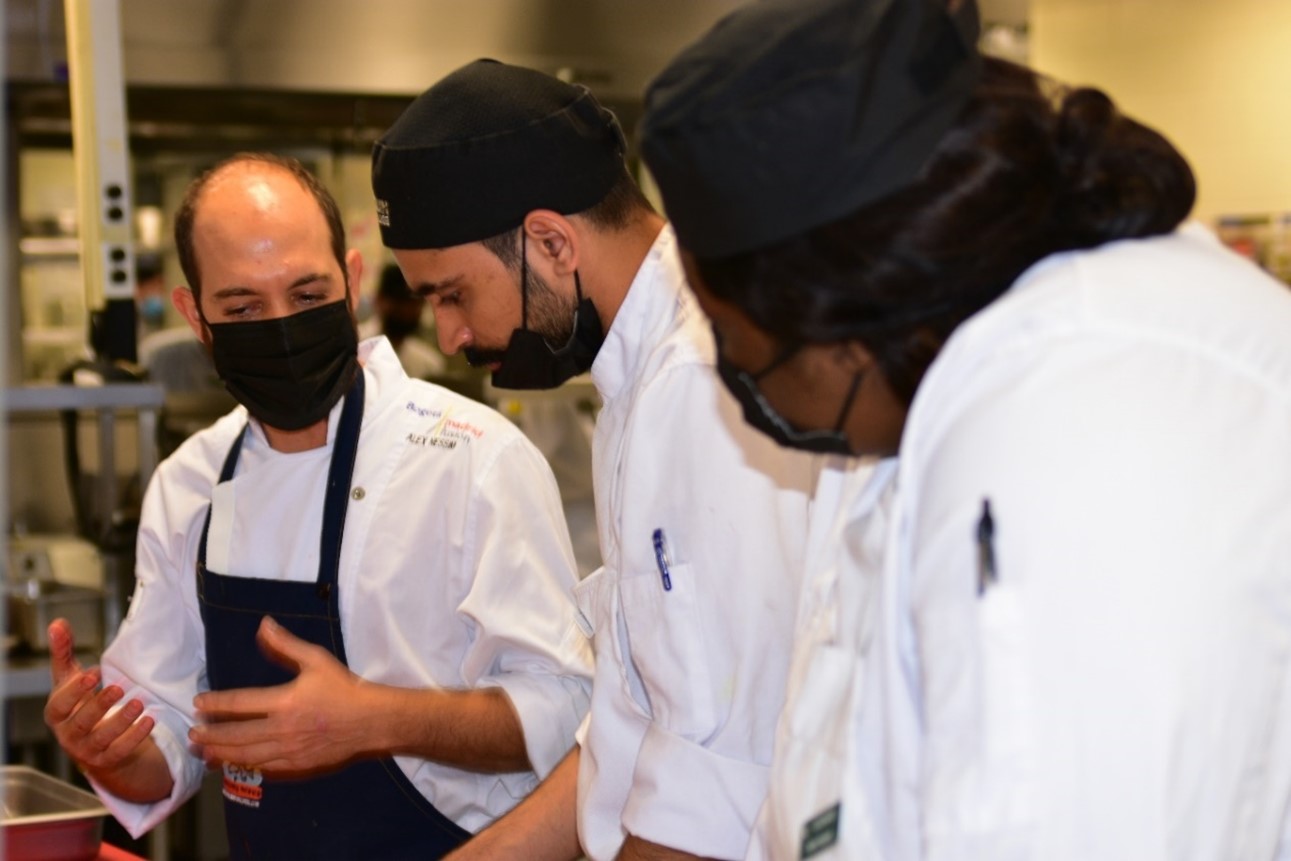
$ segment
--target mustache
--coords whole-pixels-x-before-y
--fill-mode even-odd
[[[501,363],[505,355],[505,350],[476,348],[468,347],[462,351],[468,363],[473,367],[479,367],[495,363]]]

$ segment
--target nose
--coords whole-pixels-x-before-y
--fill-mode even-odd
[[[437,340],[441,352],[446,355],[454,355],[471,344],[471,334],[460,314],[444,308],[433,308]]]

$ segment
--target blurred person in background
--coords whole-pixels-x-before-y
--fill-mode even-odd
[[[410,290],[397,265],[388,263],[381,272],[373,306],[373,316],[359,325],[360,339],[383,334],[389,340],[406,372],[411,378],[426,379],[444,373],[446,363],[442,354],[418,335],[426,300]]]
[[[139,339],[137,347],[139,365],[147,371],[149,380],[161,384],[167,394],[184,393],[204,394],[223,390],[209,352],[187,324],[183,322],[167,327],[165,311],[167,288],[161,256],[151,253],[142,253],[136,257],[136,289]]]
[[[165,328],[167,292],[162,261],[159,255],[149,252],[140,252],[135,257],[135,296],[137,323],[137,343],[142,343],[148,336]]]

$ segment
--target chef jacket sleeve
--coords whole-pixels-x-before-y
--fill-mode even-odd
[[[483,465],[469,500],[462,573],[470,585],[457,610],[474,632],[462,662],[461,675],[469,686],[497,686],[507,694],[520,720],[530,761],[539,777],[545,777],[573,746],[575,732],[587,711],[591,681],[590,643],[574,621],[573,587],[577,571],[555,479],[547,463],[528,440],[519,436],[501,447],[492,463]]]
[[[655,378],[640,396],[619,467],[620,600],[628,690],[636,693],[635,707],[650,721],[636,762],[622,821],[629,834],[703,856],[742,857],[767,785],[776,721],[783,701],[796,607],[809,494],[816,474],[811,457],[782,448],[744,423],[737,406],[707,364],[679,364]]]
[[[102,658],[103,683],[121,685],[125,695],[121,704],[137,697],[156,721],[152,734],[170,768],[175,784],[169,797],[153,804],[137,804],[121,800],[95,783],[94,787],[114,816],[135,838],[148,831],[196,793],[206,770],[203,761],[189,752],[187,732],[195,724],[192,702],[195,695],[206,688],[204,634],[196,602],[195,563],[198,534],[214,475],[206,475],[200,462],[186,462],[185,455],[194,456],[193,450],[182,451],[151,479],[143,504],[136,548],[136,585],[125,620]]]

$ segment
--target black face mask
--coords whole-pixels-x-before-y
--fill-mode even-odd
[[[501,366],[491,377],[494,386],[510,389],[551,389],[590,369],[604,341],[604,335],[599,316],[591,300],[583,296],[578,272],[574,272],[577,300],[571,334],[565,344],[553,349],[541,334],[527,328],[528,292],[527,265],[522,237],[521,291],[522,295],[522,326],[514,331],[506,348],[500,356]],[[487,364],[495,358],[482,352],[468,348],[464,352],[471,365]]]
[[[229,392],[258,420],[274,429],[296,431],[321,421],[351,386],[359,370],[357,355],[357,333],[346,299],[277,319],[207,325],[211,338],[211,350],[216,370]]]
[[[741,406],[745,421],[757,430],[769,436],[781,446],[824,454],[853,455],[850,445],[842,427],[855,399],[863,374],[859,372],[854,376],[834,428],[830,430],[802,430],[795,427],[772,407],[761,394],[756,382],[792,357],[798,350],[797,346],[789,347],[758,373],[752,374],[737,369],[722,356],[720,337],[715,334],[717,355],[716,368],[725,386]]]

